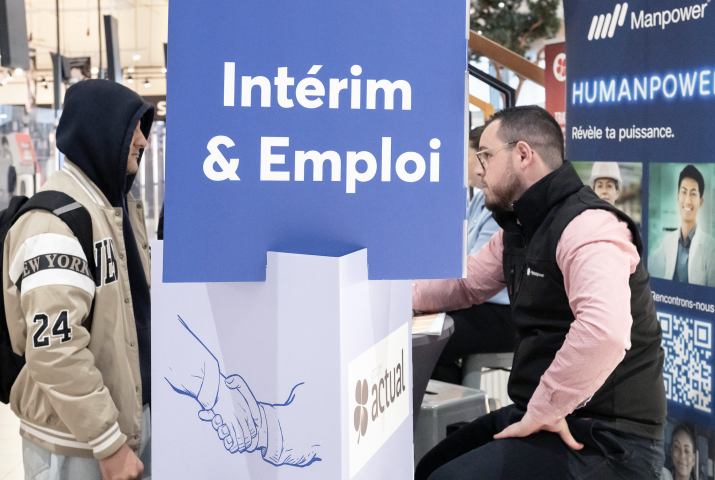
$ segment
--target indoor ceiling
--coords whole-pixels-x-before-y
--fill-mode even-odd
[[[143,94],[156,95],[165,94],[164,49],[168,33],[168,0],[59,0],[59,42],[61,55],[68,57],[90,57],[92,68],[100,66],[100,29],[97,7],[101,8],[101,15],[112,15],[118,22],[118,34],[122,67],[125,73],[125,84]],[[51,103],[52,62],[50,52],[57,52],[57,17],[55,0],[25,0],[27,30],[30,48],[36,50],[36,79],[46,78],[50,85],[47,90],[38,85],[37,104]],[[25,103],[11,100],[26,84],[26,79],[14,74],[13,80],[0,89],[0,103]],[[101,64],[106,70],[107,64],[104,23],[102,18],[101,27]],[[135,80],[131,84],[127,82],[129,74]],[[151,88],[144,87],[147,79],[151,84]],[[134,69],[133,73],[128,72],[130,68]]]

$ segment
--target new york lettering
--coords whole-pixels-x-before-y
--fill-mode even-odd
[[[23,269],[23,278],[26,278],[34,274],[44,270],[57,269],[68,270],[73,271],[91,278],[92,276],[87,262],[83,259],[72,255],[62,254],[44,254],[25,261]]]
[[[111,238],[107,238],[94,243],[95,268],[94,277],[96,287],[100,287],[117,281],[117,265],[113,246],[113,242]]]

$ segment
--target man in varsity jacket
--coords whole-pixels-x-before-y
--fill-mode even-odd
[[[583,185],[571,163],[563,160],[563,137],[560,127],[546,111],[534,105],[503,110],[492,117],[481,136],[479,158],[487,205],[502,229],[478,252],[468,257],[468,273],[465,279],[415,281],[413,289],[413,309],[425,311],[452,310],[483,302],[506,286],[518,337],[507,391],[514,404],[485,415],[446,438],[422,459],[416,470],[416,480],[531,479],[660,479],[663,462],[663,433],[666,409],[660,327],[653,303],[648,274],[642,262],[642,244],[638,228],[631,219]]]
[[[3,253],[3,284],[7,320],[14,351],[25,355],[27,363],[11,390],[11,408],[21,420],[26,478],[59,479],[134,479],[150,473],[149,423],[150,381],[150,257],[142,203],[129,194],[153,121],[153,107],[133,91],[116,83],[102,80],[87,80],[70,87],[65,95],[65,107],[57,131],[57,147],[67,156],[62,170],[52,175],[42,189],[64,192],[82,204],[91,215],[96,269],[90,273],[80,244],[67,225],[51,213],[35,210],[21,217],[7,235]],[[91,332],[84,322],[93,310]]]

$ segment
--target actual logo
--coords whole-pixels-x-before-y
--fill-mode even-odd
[[[411,378],[409,354],[409,324],[405,323],[348,364],[348,378],[349,450],[349,470],[351,479],[373,457],[391,436],[409,418],[410,404]]]
[[[355,397],[357,404],[354,413],[354,425],[355,429],[358,433],[358,444],[361,436],[365,436],[368,424],[368,412],[366,407],[368,400],[368,385],[367,380],[357,381]]]
[[[624,23],[628,9],[628,3],[624,2],[623,4],[616,4],[613,14],[609,13],[605,15],[603,14],[594,16],[588,33],[588,39],[589,41],[608,38],[612,38],[614,35],[616,27],[621,27]]]

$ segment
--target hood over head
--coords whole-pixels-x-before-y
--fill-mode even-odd
[[[140,128],[147,139],[151,129],[154,113],[153,105],[143,100],[141,96],[130,89],[112,81],[96,79],[79,82],[68,89],[65,95],[65,105],[57,130],[57,147],[67,158],[86,174],[89,178],[102,192],[114,207],[121,207],[136,175],[127,175],[127,162],[134,131],[138,122],[142,122]],[[141,162],[143,150],[138,158]]]
[[[104,80],[86,80],[69,87],[65,96],[65,106],[57,130],[57,148],[86,175],[102,192],[113,207],[122,209],[122,237],[126,251],[126,261],[138,344],[142,391],[142,405],[151,404],[151,302],[149,286],[144,271],[142,260],[130,220],[126,197],[136,175],[127,175],[127,166],[130,147],[137,124],[147,139],[150,132],[154,113],[153,105],[144,101],[137,93],[115,82]],[[139,162],[143,152],[139,152]]]

